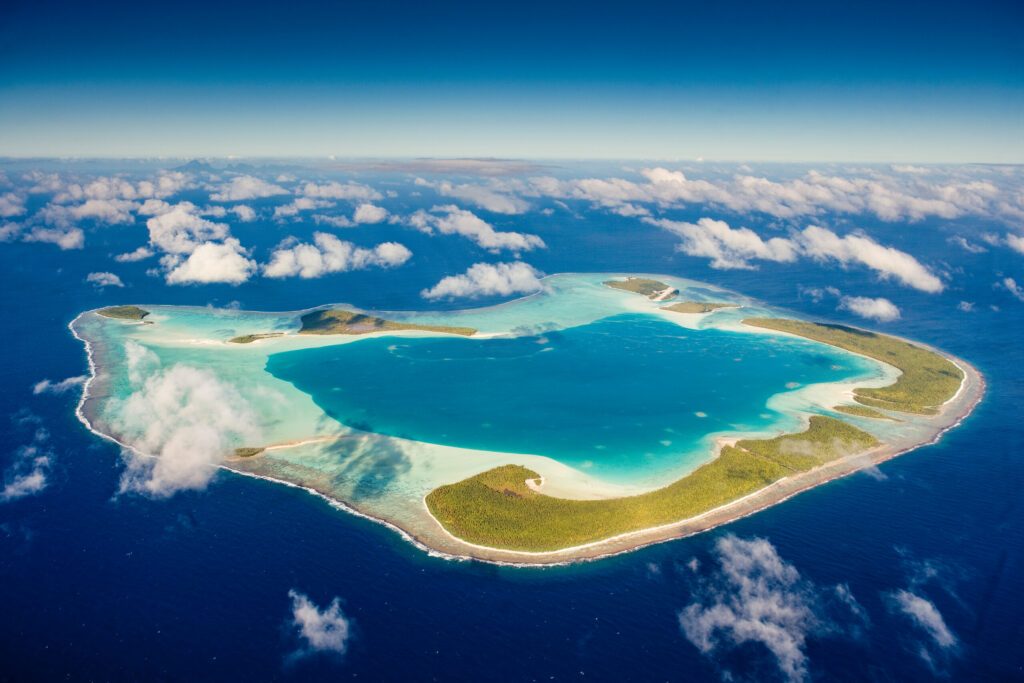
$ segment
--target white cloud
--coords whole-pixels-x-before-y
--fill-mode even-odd
[[[1012,295],[1020,301],[1024,302],[1024,289],[1011,277],[1006,277],[1001,281],[1001,285]]]
[[[1024,254],[1024,236],[1013,234],[1007,234],[1005,238],[1006,244],[1019,253]]]
[[[315,652],[327,652],[341,655],[345,653],[351,633],[350,623],[342,611],[339,599],[335,597],[328,606],[322,609],[315,604],[305,595],[295,590],[289,590],[289,596],[292,601],[292,622],[302,643],[299,655]]]
[[[541,273],[525,262],[516,262],[492,264],[484,263],[473,264],[464,274],[445,277],[433,287],[422,291],[421,296],[427,299],[456,298],[475,298],[483,296],[504,296],[536,292],[542,289]]]
[[[181,364],[165,369],[156,369],[145,374],[135,373],[135,383],[144,380],[127,398],[112,402],[110,421],[116,433],[135,450],[123,449],[122,454],[127,466],[120,483],[121,493],[133,492],[160,498],[169,496],[179,491],[204,489],[216,472],[216,467],[234,447],[261,443],[259,421],[245,398],[236,388],[220,379],[209,370]]]
[[[222,283],[239,284],[246,281],[257,270],[257,263],[249,258],[237,239],[229,238],[221,242],[207,242],[200,244],[183,260],[173,255],[166,257],[164,263],[169,269],[166,275],[166,283],[173,284]]]
[[[207,241],[224,239],[228,234],[228,226],[210,221],[196,214],[197,208],[189,202],[183,202],[171,207],[166,211],[147,220],[147,226],[152,244],[162,250],[171,254],[189,254],[200,244]]]
[[[9,192],[4,194],[0,195],[0,217],[7,218],[17,216],[22,214],[26,211],[24,203],[24,197]]]
[[[69,377],[63,380],[53,381],[46,379],[40,381],[33,385],[33,395],[48,394],[63,394],[73,389],[83,385],[87,379],[86,375]]]
[[[799,235],[799,240],[803,253],[812,258],[825,261],[833,260],[843,265],[858,263],[876,271],[883,278],[893,277],[902,283],[913,288],[930,293],[937,293],[943,291],[944,285],[941,280],[912,256],[895,248],[882,246],[866,235],[851,234],[841,237],[828,229],[816,226],[808,226]]]
[[[230,211],[234,213],[240,222],[253,222],[256,218],[256,213],[254,209],[249,206],[243,204],[239,204],[231,208]]]
[[[288,204],[275,207],[274,214],[274,219],[280,219],[286,217],[296,216],[299,212],[304,211],[312,210],[334,206],[334,202],[306,197],[298,197]]]
[[[52,464],[53,454],[45,445],[49,438],[48,432],[41,428],[36,430],[32,443],[18,448],[15,452],[12,464],[4,471],[3,487],[0,491],[0,502],[7,502],[39,493],[48,486],[48,474]]]
[[[115,256],[115,261],[123,263],[126,262],[137,262],[151,257],[155,254],[148,246],[141,246],[130,252],[123,253]]]
[[[973,312],[975,309],[975,304],[972,302],[964,301],[960,301],[956,308],[962,312]]]
[[[935,644],[942,648],[954,647],[958,641],[956,637],[948,627],[939,611],[932,602],[916,594],[906,590],[898,590],[890,596],[898,608],[906,615],[933,640]]]
[[[346,228],[353,227],[356,225],[352,220],[345,216],[332,216],[317,214],[311,216],[317,225],[327,225],[336,228]]]
[[[413,255],[405,246],[394,242],[381,243],[371,249],[363,248],[342,240],[329,233],[315,232],[313,244],[287,240],[272,253],[270,262],[263,267],[264,276],[275,278],[298,276],[304,278],[316,278],[326,274],[377,267],[390,268],[400,266]]]
[[[680,222],[663,219],[647,221],[678,235],[682,240],[678,249],[686,254],[711,259],[711,267],[718,269],[748,269],[753,267],[749,262],[754,259],[781,262],[791,262],[797,259],[797,248],[791,240],[776,237],[765,240],[748,228],[732,228],[724,221],[702,218],[696,223]]]
[[[679,613],[679,623],[686,638],[705,655],[712,655],[716,650],[736,647],[749,643],[761,644],[770,652],[785,678],[792,681],[805,680],[808,676],[807,640],[811,637],[834,634],[839,630],[839,625],[825,615],[830,603],[860,621],[864,620],[864,612],[845,585],[824,590],[801,578],[796,568],[782,559],[772,544],[764,539],[745,540],[728,533],[715,542],[715,551],[719,570],[697,587],[696,600]]]
[[[75,219],[87,218],[110,224],[129,224],[134,222],[134,212],[140,207],[136,202],[114,199],[91,199],[80,205],[71,207],[69,211]]]
[[[846,177],[825,175],[812,170],[800,178],[778,182],[762,177],[738,174],[723,180],[690,179],[683,172],[659,167],[641,170],[645,182],[616,178],[590,178],[563,180],[550,177],[532,178],[517,188],[525,194],[588,201],[597,206],[613,209],[627,203],[652,203],[662,207],[678,207],[688,205],[713,205],[739,214],[762,213],[778,218],[788,219],[825,213],[872,214],[885,221],[917,221],[931,216],[950,219],[970,214],[1020,217],[1024,211],[1024,201],[986,181],[952,179],[947,182],[930,183],[918,177],[902,174],[887,176],[876,173],[871,177]]]
[[[889,322],[899,319],[901,314],[899,308],[886,298],[873,298],[858,296],[843,296],[840,301],[838,309],[849,311],[861,317],[884,322]]]
[[[124,285],[120,278],[116,274],[109,272],[91,272],[86,276],[86,281],[102,288],[107,286],[124,287]]]
[[[253,176],[244,175],[232,178],[231,181],[221,186],[218,191],[210,195],[211,201],[230,202],[249,200],[287,194],[289,191],[280,186]]]
[[[409,224],[428,234],[434,231],[447,235],[459,235],[467,238],[493,253],[505,250],[516,252],[529,251],[538,248],[546,248],[544,241],[538,236],[529,234],[507,231],[496,231],[494,227],[471,212],[452,205],[432,207],[430,213],[420,210],[409,217]]]
[[[418,178],[415,184],[435,188],[440,195],[465,201],[485,210],[503,214],[521,214],[529,208],[529,204],[520,198],[485,186],[468,184],[454,185],[447,181],[435,184]]]
[[[381,199],[382,195],[371,187],[357,183],[351,182],[344,184],[332,181],[324,184],[307,183],[300,188],[298,194],[314,198],[359,201],[372,201]]]
[[[53,243],[63,250],[80,249],[84,247],[84,232],[79,228],[46,228],[38,226],[22,237],[23,241],[30,242]]]
[[[969,253],[975,253],[973,254],[983,253],[988,250],[983,247],[973,243],[961,236],[957,235],[958,236],[952,236],[947,239],[948,243],[958,246],[965,251]]]
[[[360,224],[376,224],[384,221],[388,218],[389,213],[385,208],[369,203],[362,203],[356,209],[353,216],[353,222]]]
[[[190,186],[191,180],[186,174],[179,172],[161,172],[152,180],[144,180],[136,182],[120,177],[98,177],[86,183],[69,183],[53,197],[55,203],[66,203],[90,200],[142,200],[150,198],[164,198],[177,193]]]

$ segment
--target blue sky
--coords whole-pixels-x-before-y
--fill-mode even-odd
[[[685,159],[1020,162],[1024,154],[1024,42],[1018,36],[1024,13],[1019,3],[756,3],[441,3],[200,3],[189,1],[174,4],[21,2],[6,7],[0,27],[0,155],[190,156],[194,155],[485,156]]]

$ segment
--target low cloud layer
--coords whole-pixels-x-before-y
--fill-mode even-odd
[[[278,185],[253,176],[246,175],[233,178],[227,183],[222,185],[219,189],[210,195],[210,200],[220,202],[232,202],[263,198],[287,194],[288,190]]]
[[[718,567],[711,575],[701,579],[695,592],[695,601],[679,612],[679,623],[685,637],[704,654],[710,657],[721,651],[734,649],[749,643],[760,644],[770,653],[783,676],[790,681],[804,681],[809,677],[807,641],[812,638],[843,633],[842,620],[858,628],[863,625],[864,613],[846,586],[821,588],[802,578],[796,568],[782,559],[772,544],[763,538],[743,539],[729,533],[716,541],[714,552]]]
[[[300,648],[292,657],[300,657],[315,653],[330,653],[336,655],[343,655],[347,649],[351,634],[350,622],[341,609],[340,600],[336,597],[324,609],[317,606],[308,596],[293,589],[289,591],[292,614],[292,625],[300,641]]]
[[[899,308],[889,300],[885,298],[873,298],[858,296],[845,296],[840,299],[839,309],[849,311],[864,318],[882,322],[889,322],[899,319],[901,315]]]
[[[943,292],[944,284],[934,273],[909,254],[892,247],[881,245],[865,234],[854,233],[841,236],[826,228],[812,225],[783,237],[763,238],[752,230],[744,227],[734,228],[724,221],[703,218],[695,223],[658,219],[644,219],[649,223],[659,226],[680,237],[679,250],[688,255],[710,259],[713,269],[752,269],[755,261],[792,262],[801,257],[846,267],[856,265],[870,268],[883,279],[893,279],[908,287],[931,293]]]
[[[162,369],[153,353],[136,344],[128,351],[130,376],[137,386],[129,396],[112,404],[110,423],[112,427],[132,448],[121,451],[126,465],[120,484],[121,493],[138,493],[157,498],[167,497],[179,491],[204,489],[216,473],[216,467],[235,447],[260,443],[259,422],[248,402],[238,390],[208,370],[181,364]],[[132,372],[145,364],[146,372]]]
[[[111,286],[116,287],[125,287],[119,276],[110,272],[103,271],[101,272],[92,272],[87,275],[86,282],[94,285],[99,288]]]
[[[454,205],[434,206],[429,212],[421,210],[414,213],[409,219],[409,223],[414,227],[428,234],[435,232],[446,235],[459,235],[469,239],[481,247],[495,253],[505,250],[516,252],[529,251],[540,248],[545,248],[545,243],[539,236],[511,231],[498,231],[490,224],[469,211],[460,208]]]
[[[30,444],[21,446],[16,449],[10,462],[3,474],[3,485],[0,489],[0,503],[5,503],[37,494],[44,490],[49,484],[49,475],[53,462],[53,453],[48,446],[49,434],[46,430],[40,427],[35,432]]]
[[[60,395],[83,386],[87,379],[86,375],[69,377],[59,381],[55,381],[48,379],[44,379],[33,385],[33,395],[48,394]]]
[[[484,263],[473,264],[464,274],[445,277],[431,288],[422,291],[420,296],[432,300],[448,298],[478,298],[484,296],[503,296],[533,293],[542,290],[541,273],[528,264],[518,262],[492,264]]]
[[[375,267],[386,268],[398,267],[410,259],[413,254],[404,245],[393,242],[381,243],[372,248],[359,247],[350,242],[341,240],[329,233],[315,232],[312,244],[291,239],[284,242],[272,253],[270,262],[264,266],[263,272],[266,277],[274,278],[299,277],[308,279],[321,277],[326,274],[359,270]]]

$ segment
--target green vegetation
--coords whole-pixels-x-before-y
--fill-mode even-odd
[[[712,312],[718,309],[739,307],[737,304],[727,303],[685,301],[662,307],[662,310],[670,311],[680,313],[700,314]]]
[[[903,412],[929,415],[937,413],[937,408],[954,396],[962,383],[963,373],[957,366],[937,353],[894,337],[840,325],[814,323],[789,319],[753,318],[742,321],[748,325],[791,333],[828,344],[884,362],[903,372],[893,385],[879,388],[857,388],[854,392],[856,401],[865,406]]]
[[[666,290],[672,287],[662,282],[655,280],[643,278],[630,277],[625,280],[610,280],[603,283],[606,286],[639,294],[647,297],[653,299]],[[673,289],[672,294],[674,295],[677,290]]]
[[[385,331],[417,330],[468,336],[475,334],[477,330],[467,327],[422,325],[392,321],[369,315],[343,309],[329,309],[316,311],[302,316],[300,334],[317,334],[321,335],[334,334],[357,335]]]
[[[255,456],[263,452],[266,449],[262,447],[241,447],[234,449],[233,455],[236,457],[241,457],[243,458]]]
[[[97,311],[100,315],[110,318],[119,319],[140,321],[147,316],[149,312],[138,307],[129,305],[130,306],[117,306],[104,308]]]
[[[868,418],[879,419],[894,421],[899,421],[894,418],[871,408],[857,405],[838,405],[833,407],[834,411],[855,416]]]
[[[759,440],[745,440],[722,449],[719,457],[664,488],[636,496],[603,500],[572,500],[556,498],[532,491],[525,482],[540,475],[517,464],[499,467],[454,484],[443,486],[431,491],[425,500],[429,510],[448,532],[465,541],[494,548],[529,551],[548,551],[592,542],[618,535],[680,521],[700,514],[758,490],[794,472],[805,471],[836,458],[871,447],[878,443],[871,435],[832,417],[812,416],[806,432]]]
[[[229,340],[229,343],[246,344],[262,339],[278,337],[284,334],[280,332],[276,332],[274,333],[265,333],[249,334],[235,337]]]

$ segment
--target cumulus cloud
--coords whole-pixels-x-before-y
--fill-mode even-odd
[[[405,246],[394,242],[384,242],[370,249],[359,247],[325,232],[314,232],[314,244],[299,242],[293,238],[285,241],[272,253],[270,262],[263,266],[263,275],[273,278],[280,278],[298,276],[304,278],[315,278],[331,273],[361,270],[373,267],[392,268],[404,264],[413,255]]]
[[[999,284],[1018,300],[1024,302],[1024,289],[1011,277],[1005,277]]]
[[[986,252],[987,249],[971,242],[962,236],[956,235],[958,236],[952,236],[947,239],[947,242],[957,246],[969,253],[977,254]]]
[[[898,590],[886,595],[891,609],[904,615],[927,637],[927,641],[918,643],[917,653],[934,673],[938,673],[951,655],[956,654],[958,647],[958,638],[948,627],[941,613],[933,602],[909,590]]]
[[[843,296],[840,300],[838,309],[849,311],[861,317],[882,322],[889,322],[899,319],[901,315],[899,308],[886,298],[872,298],[860,296]]]
[[[187,254],[192,252],[202,243],[212,240],[220,240],[228,236],[228,226],[223,224],[210,221],[198,215],[196,206],[188,202],[182,202],[173,206],[168,206],[167,210],[147,220],[147,226],[152,244],[163,251],[172,254]]]
[[[18,448],[15,452],[11,463],[4,473],[3,486],[0,490],[0,502],[8,502],[36,494],[45,489],[48,484],[48,477],[54,454],[45,446],[50,436],[45,429],[40,428],[36,430],[32,443]]]
[[[445,277],[431,288],[422,291],[421,296],[427,299],[458,298],[477,298],[483,296],[507,296],[513,294],[533,293],[542,290],[541,273],[528,264],[519,261],[515,262],[490,264],[486,263],[478,263],[473,265],[463,274]]]
[[[123,263],[128,262],[137,262],[152,257],[154,254],[153,250],[144,245],[132,251],[120,254],[115,256],[115,261]]]
[[[83,231],[78,227],[66,228],[48,228],[40,226],[36,226],[22,236],[23,241],[55,244],[62,250],[80,249],[84,247],[85,240]]]
[[[866,235],[850,234],[840,237],[830,230],[817,226],[809,226],[800,233],[799,240],[803,252],[812,258],[824,261],[834,261],[844,265],[852,263],[863,265],[875,271],[883,278],[892,277],[907,286],[930,293],[942,292],[944,288],[942,281],[912,256],[895,248],[881,245]]]
[[[0,195],[0,217],[4,218],[8,218],[21,215],[26,211],[24,202],[24,198],[14,193],[10,192]]]
[[[252,222],[257,218],[255,210],[251,207],[243,204],[239,204],[231,208],[230,211],[235,214],[238,220],[242,222]]]
[[[165,198],[182,191],[190,186],[191,178],[182,172],[160,172],[155,178],[135,182],[121,177],[99,177],[83,183],[74,182],[63,185],[53,198],[55,203],[70,203],[91,200],[143,200],[151,198]]]
[[[217,283],[239,284],[246,281],[257,269],[257,263],[249,258],[237,239],[229,238],[221,242],[207,242],[197,245],[188,256],[182,260],[179,256],[171,255],[165,258],[164,265],[169,268],[166,277],[167,284],[194,284]]]
[[[253,176],[246,175],[235,177],[220,187],[217,192],[210,194],[211,201],[232,202],[263,198],[280,195],[288,194],[288,190],[280,186]]]
[[[48,394],[63,394],[84,384],[87,379],[83,374],[82,376],[74,376],[58,381],[53,381],[49,379],[44,379],[33,385],[33,395]]]
[[[133,364],[147,363],[150,370],[144,374],[137,371],[129,374],[134,378],[134,391],[126,398],[113,402],[110,421],[113,428],[131,448],[121,452],[127,466],[120,481],[120,491],[138,493],[158,498],[168,497],[179,491],[204,489],[214,476],[217,466],[234,447],[260,443],[259,421],[245,397],[232,385],[220,379],[211,370],[180,364],[160,370],[152,352],[135,349]]]
[[[752,269],[751,260],[763,260],[779,262],[791,262],[797,259],[797,247],[791,240],[775,237],[765,240],[748,228],[731,228],[725,221],[702,218],[696,223],[673,221],[665,219],[648,219],[650,223],[659,226],[680,237],[682,241],[677,249],[686,254],[710,259],[712,267],[718,269]]]
[[[289,590],[289,596],[292,602],[292,624],[301,642],[300,650],[295,655],[302,656],[318,652],[332,653],[336,655],[343,655],[346,651],[351,634],[350,622],[341,610],[340,599],[334,598],[326,608],[320,608],[305,595],[295,590]]]
[[[453,184],[449,182],[432,183],[419,177],[415,182],[419,185],[433,188],[442,196],[461,200],[491,212],[511,215],[525,212],[529,207],[528,203],[515,195],[502,192],[492,187],[468,184]]]
[[[91,272],[86,276],[86,281],[100,288],[108,286],[125,287],[119,276],[110,272]]]
[[[917,221],[928,217],[957,218],[968,214],[1019,217],[1024,209],[1022,198],[1002,190],[989,181],[952,179],[945,182],[929,182],[917,176],[875,174],[870,177],[848,177],[823,174],[813,170],[799,178],[781,181],[740,173],[726,179],[691,179],[682,171],[657,167],[641,170],[642,181],[619,178],[587,178],[563,180],[551,177],[538,177],[516,187],[522,194],[589,201],[596,206],[614,209],[628,203],[650,203],[666,208],[694,205],[712,205],[738,214],[761,213],[777,218],[789,219],[826,213],[869,214],[887,221]]]
[[[781,558],[773,545],[765,539],[742,539],[730,533],[716,540],[714,551],[718,568],[710,577],[701,580],[695,592],[696,600],[679,612],[679,623],[685,637],[704,654],[710,656],[719,650],[735,648],[748,643],[760,644],[770,653],[784,677],[792,682],[808,679],[807,640],[812,637],[837,634],[843,631],[838,619],[845,619],[854,635],[865,620],[864,612],[846,586],[840,585],[829,589],[821,588],[802,578],[795,567]]]
[[[298,197],[288,204],[275,207],[274,212],[274,219],[280,219],[297,215],[301,212],[334,206],[334,202],[306,197]]]
[[[663,228],[682,238],[678,250],[689,255],[711,259],[712,268],[725,269],[754,269],[753,261],[792,262],[801,256],[824,262],[833,262],[842,266],[861,265],[873,270],[883,279],[893,278],[907,286],[931,293],[943,292],[944,284],[938,277],[911,255],[895,248],[881,245],[865,234],[857,233],[840,236],[829,229],[813,225],[785,237],[763,238],[748,227],[733,228],[725,221],[702,218],[696,223],[647,218],[646,222]]]
[[[352,220],[345,216],[331,216],[319,214],[312,215],[314,222],[318,225],[325,225],[336,228],[346,228],[353,227],[356,225]]]
[[[369,203],[362,203],[356,209],[353,216],[353,222],[360,224],[376,224],[387,220],[389,213],[385,208]]]
[[[529,251],[538,248],[546,248],[544,241],[538,236],[529,234],[507,231],[496,231],[494,227],[471,212],[452,205],[434,207],[428,212],[421,210],[414,213],[409,219],[410,225],[429,234],[435,231],[447,235],[459,235],[467,238],[493,253],[505,250],[516,252]]]
[[[1006,244],[1014,250],[1024,255],[1024,236],[1013,234],[1007,234],[1005,238]]]
[[[332,181],[327,183],[321,184],[311,182],[304,184],[297,193],[307,197],[326,199],[370,202],[381,199],[382,195],[371,187],[362,184],[351,182],[344,184]]]

